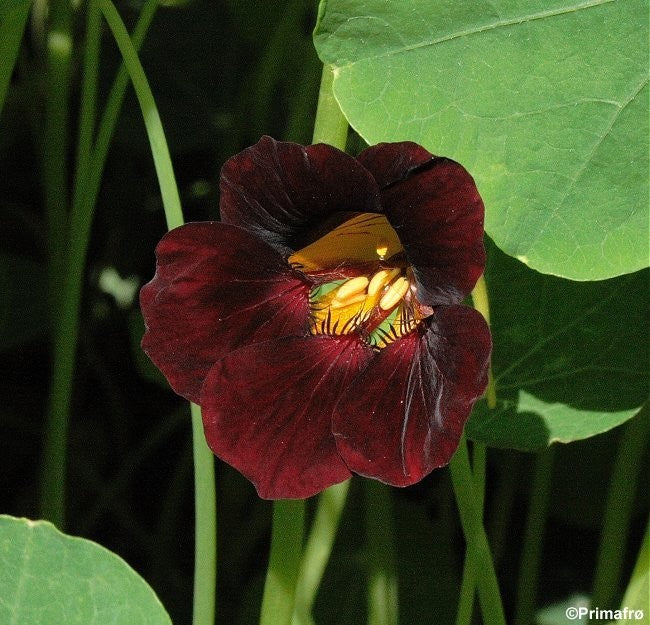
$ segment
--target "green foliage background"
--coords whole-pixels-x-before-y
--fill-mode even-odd
[[[474,174],[486,204],[487,280],[491,300],[498,407],[491,411],[480,401],[466,429],[472,440],[490,445],[486,518],[508,612],[512,615],[527,504],[535,493],[536,456],[516,450],[540,451],[553,442],[578,442],[554,447],[539,584],[539,607],[591,590],[602,522],[615,499],[607,499],[611,471],[624,466],[631,512],[620,541],[622,568],[606,601],[616,606],[630,575],[648,514],[648,494],[634,485],[647,471],[648,412],[617,429],[641,410],[648,390],[648,262],[647,8],[641,0],[459,3],[442,1],[329,0],[321,4],[315,36],[316,6],[308,0],[236,1],[192,0],[167,3],[158,10],[141,52],[171,149],[186,220],[218,219],[218,172],[225,159],[266,135],[307,143],[311,137],[321,66],[319,58],[335,65],[335,93],[354,130],[348,146],[353,153],[369,142],[411,139],[461,162]],[[134,292],[153,275],[153,248],[165,229],[158,186],[139,108],[129,93],[113,141],[99,197],[85,274],[69,446],[67,532],[96,540],[124,558],[154,587],[176,624],[190,623],[193,531],[190,424],[186,404],[173,395],[138,347],[143,324]],[[0,96],[7,92],[0,121],[0,426],[5,444],[0,459],[1,512],[37,519],[39,465],[49,378],[52,329],[60,322],[48,300],[48,258],[43,120],[49,101],[41,13],[33,12],[12,73],[11,48],[17,43],[29,2],[1,1],[0,6]],[[447,471],[442,469],[412,488],[394,491],[401,622],[411,625],[453,622],[464,551]],[[238,474],[219,462],[217,479],[219,508],[218,622],[246,625],[257,620],[269,538],[270,508]],[[315,622],[355,625],[365,620],[363,505],[360,481],[354,479],[338,538],[315,608]],[[70,85],[69,162],[74,162],[84,13],[74,15],[75,47]],[[120,60],[109,33],[104,30],[99,83],[103,103]],[[126,0],[116,3],[125,21],[132,26],[142,3]],[[52,541],[69,541],[46,526],[20,526],[20,532],[50,531]],[[636,452],[618,463],[630,432],[637,440]],[[14,563],[14,539],[0,557]]]

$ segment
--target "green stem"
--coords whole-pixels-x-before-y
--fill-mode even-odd
[[[98,130],[87,179],[79,179],[80,185],[76,186],[73,207],[73,220],[77,214],[83,220],[76,224],[77,228],[86,229],[90,227],[110,144],[112,139],[129,81],[129,76],[125,65],[123,63],[118,72],[108,97]],[[157,0],[145,0],[131,38],[134,47],[137,51],[142,44],[157,8]]]
[[[214,457],[205,442],[200,406],[191,403],[195,492],[195,548],[193,610],[193,625],[213,625],[215,618],[216,590],[216,506]]]
[[[308,625],[312,622],[310,616],[313,604],[332,550],[337,530],[351,481],[348,480],[323,491],[320,496],[317,509],[305,547],[299,571],[292,625]]]
[[[470,625],[473,611],[477,573],[477,564],[476,557],[472,550],[468,547],[466,554],[463,571],[456,621],[456,625]],[[475,442],[473,454],[473,466],[474,484],[477,497],[477,505],[479,509],[482,523],[485,491],[486,446]],[[485,278],[481,275],[472,293],[472,301],[474,306],[483,316],[489,326],[490,320],[489,300]],[[488,409],[496,408],[496,391],[490,365],[488,372],[488,384],[486,392]]]
[[[624,427],[615,459],[605,507],[601,540],[597,559],[592,596],[592,606],[607,609],[612,606],[620,581],[629,523],[644,450],[647,442],[648,430],[647,420],[648,410],[646,405],[638,415],[629,421]]]
[[[472,552],[468,549],[464,564],[459,601],[456,619],[456,625],[468,625],[471,621],[473,612],[477,572],[476,562]],[[476,490],[478,507],[482,512],[484,504],[486,469],[487,450],[485,445],[475,442],[473,446],[472,471],[474,478],[474,486]]]
[[[471,295],[474,308],[482,314],[489,326],[490,324],[490,313],[487,286],[484,275],[481,275],[477,282]],[[496,408],[497,398],[495,382],[490,364],[488,372],[488,383],[486,391],[486,399],[488,408],[492,409]]]
[[[553,455],[553,447],[537,455],[534,475],[531,489],[531,493],[523,542],[523,552],[521,558],[518,578],[514,625],[527,625],[533,622],[536,606],[537,590],[544,535],[544,528],[552,481]]]
[[[127,68],[130,77],[142,112],[161,192],[162,200],[169,229],[182,225],[183,219],[181,204],[170,155],[157,107],[143,68],[125,26],[111,0],[99,0],[101,9],[114,37]]]
[[[344,150],[347,142],[348,124],[334,96],[333,87],[334,74],[331,65],[324,65],[321,80],[316,118],[314,126],[313,143],[327,143]]]
[[[395,559],[394,528],[392,502],[392,492],[389,487],[377,481],[368,479],[364,483],[366,490],[366,512],[368,563],[368,625],[395,625],[399,622],[398,591]]]
[[[472,552],[476,562],[476,568],[482,572],[478,579],[478,591],[484,625],[505,625],[505,620],[498,583],[487,539],[483,525],[481,509],[478,504],[482,500],[477,494],[470,466],[469,456],[464,436],[460,442],[459,446],[449,465],[455,495],[468,550]]]
[[[305,511],[305,500],[279,500],[274,502],[273,511],[272,544],[261,609],[260,625],[290,625],[294,609],[295,597],[298,574],[301,558]]]
[[[192,406],[193,442],[195,474],[195,555],[194,604],[193,625],[213,625],[215,614],[216,580],[216,524],[214,459],[205,442],[200,411],[197,406]],[[102,11],[120,50],[140,104],[159,182],[168,229],[183,225],[183,218],[181,205],[170,156],[162,125],[154,99],[136,50],[116,9],[110,0],[99,0]]]
[[[59,292],[65,275],[65,241],[68,224],[67,140],[70,70],[73,47],[71,10],[68,0],[58,0],[50,4],[50,23],[47,35],[47,68],[45,120],[43,151],[43,177],[48,233],[49,300],[52,313],[52,325],[55,335],[54,340],[52,370],[54,379],[58,374],[57,354],[64,350],[62,333],[65,320],[61,319],[58,304],[61,300]],[[65,522],[65,483],[69,398],[64,381],[58,388],[53,379],[49,399],[53,410],[47,414],[43,456],[41,490],[41,515],[62,529]]]
[[[47,69],[45,119],[43,150],[43,176],[47,222],[48,226],[50,306],[53,311],[57,310],[56,304],[59,297],[59,291],[65,269],[65,242],[68,224],[69,199],[68,194],[68,125],[71,67],[73,49],[72,14],[69,0],[55,0],[49,4],[49,24],[46,42]],[[48,518],[59,525],[64,521],[63,495],[57,503],[51,498],[52,507],[48,511]],[[62,496],[64,487],[62,482],[60,485],[52,485]],[[65,447],[65,432],[64,434],[59,444]]]

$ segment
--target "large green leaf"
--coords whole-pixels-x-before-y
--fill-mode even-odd
[[[2,515],[0,519],[0,623],[22,625],[158,625],[172,625],[169,617],[150,587],[118,556],[88,540],[66,536],[48,522],[18,519]]]
[[[578,283],[535,272],[490,246],[486,274],[492,310],[494,348],[493,364],[498,396],[498,409],[488,410],[484,400],[478,403],[468,424],[467,433],[470,438],[495,446],[529,450],[541,449],[554,442],[568,442],[589,437],[613,428],[635,415],[647,398],[649,385],[648,362],[648,334],[644,328],[648,308],[647,271],[600,282]]]
[[[475,177],[486,204],[486,230],[500,248],[539,271],[578,280],[596,280],[633,272],[648,265],[648,13],[646,0],[480,0],[472,3],[453,0],[323,0],[314,39],[322,61],[335,65],[334,93],[351,125],[371,144],[383,141],[412,140],[463,163]]]

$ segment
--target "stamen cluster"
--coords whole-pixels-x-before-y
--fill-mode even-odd
[[[373,274],[356,276],[348,279],[334,281],[320,285],[311,290],[310,297],[311,319],[310,334],[340,335],[358,332],[364,341],[376,349],[381,349],[406,333],[412,331],[423,317],[421,310],[414,295],[415,289],[409,276],[411,270],[398,267],[383,267]]]

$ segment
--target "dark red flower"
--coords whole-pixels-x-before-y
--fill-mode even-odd
[[[169,232],[157,246],[157,274],[141,291],[141,304],[147,328],[142,345],[177,393],[201,405],[207,442],[215,454],[245,474],[264,498],[304,498],[357,473],[399,486],[411,485],[450,460],[473,404],[486,388],[491,339],[482,315],[461,304],[484,269],[483,205],[471,176],[456,162],[432,155],[414,143],[379,144],[364,151],[356,159],[328,145],[302,146],[266,138],[229,160],[221,171],[221,222],[191,223]]]

